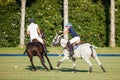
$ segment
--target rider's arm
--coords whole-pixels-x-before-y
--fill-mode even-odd
[[[64,29],[64,31],[59,31],[62,32],[61,36],[65,35],[69,33],[68,29]]]
[[[27,28],[27,30],[26,34],[29,35],[30,33],[29,28]]]
[[[41,35],[40,28],[38,26],[37,31],[38,33],[41,38]]]
[[[70,31],[66,30],[62,33],[65,35],[69,33],[69,32]]]
[[[29,31],[26,32],[29,36],[30,32]]]

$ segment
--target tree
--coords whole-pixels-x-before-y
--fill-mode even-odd
[[[64,0],[64,27],[68,22],[68,0]],[[64,37],[67,41],[68,39],[68,34],[64,35]],[[64,29],[65,31],[65,26]]]
[[[24,32],[25,28],[24,30],[25,20],[25,12],[26,4],[26,0],[21,0],[21,22],[20,35],[20,47],[23,48],[24,46],[24,41],[25,37]]]
[[[115,47],[115,5],[114,0],[111,0],[111,4],[110,9],[111,9],[110,14],[111,12],[111,18],[110,31],[110,47]]]

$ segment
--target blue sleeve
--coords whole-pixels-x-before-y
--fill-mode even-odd
[[[78,35],[71,26],[69,29],[69,31],[72,37],[78,36]]]

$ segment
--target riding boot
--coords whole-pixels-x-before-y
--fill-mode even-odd
[[[74,54],[74,50],[72,44],[69,43],[71,42],[67,42],[67,45],[69,49],[70,55],[71,58]]]

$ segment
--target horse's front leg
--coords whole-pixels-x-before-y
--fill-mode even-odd
[[[47,55],[45,55],[46,58],[49,64],[51,70],[53,70],[52,64],[51,63]]]
[[[57,70],[58,68],[62,62],[61,60],[60,60],[57,65],[56,68]]]
[[[76,58],[72,59],[73,63],[74,73],[76,73],[76,62],[75,64],[76,59],[74,59]]]
[[[58,68],[63,61],[69,59],[69,57],[68,56],[64,56],[58,63],[56,67],[56,70]]]
[[[69,57],[69,53],[66,48],[65,50],[64,48],[63,52],[64,56],[58,63],[56,67],[56,70],[64,60],[71,59]]]

